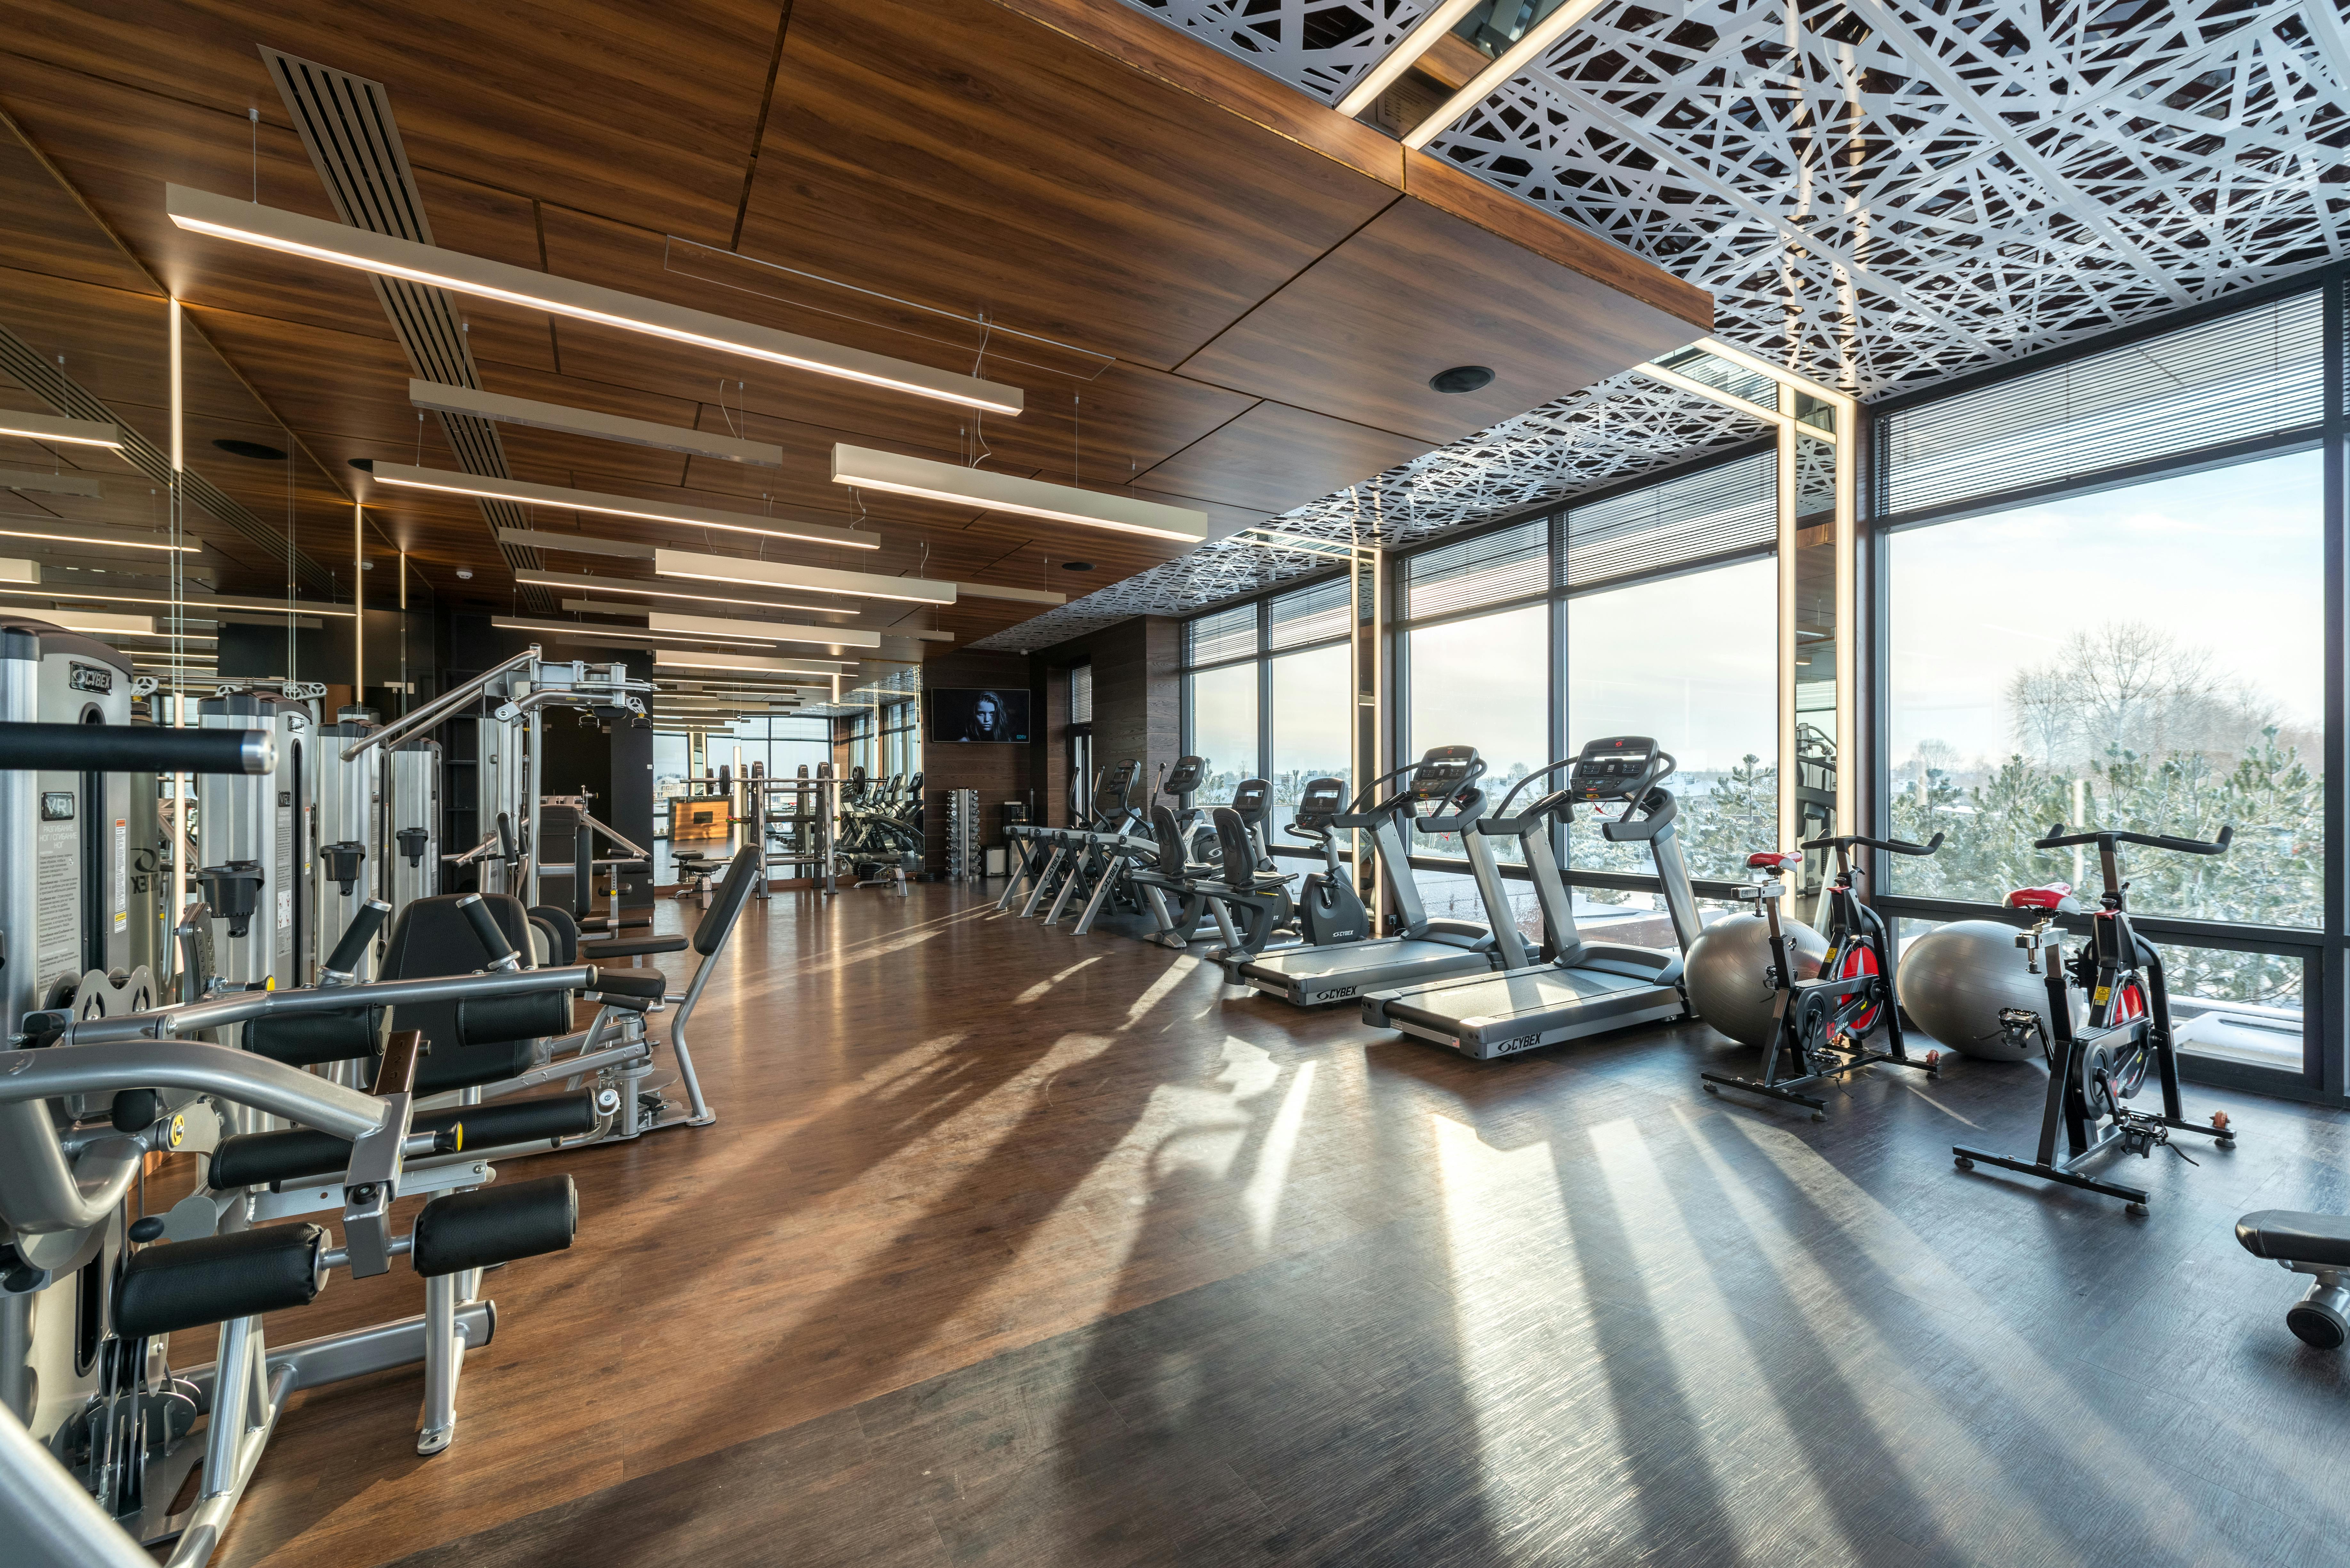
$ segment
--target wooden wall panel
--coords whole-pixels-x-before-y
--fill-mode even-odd
[[[966,787],[978,791],[985,844],[1001,842],[1001,805],[1007,800],[1026,801],[1031,788],[1031,747],[1018,744],[931,744],[926,738],[922,749],[925,793],[926,870],[936,875],[944,871],[947,815],[944,792]],[[1024,691],[1028,679],[1028,660],[1022,655],[958,651],[925,662],[922,680],[926,689],[986,687]]]

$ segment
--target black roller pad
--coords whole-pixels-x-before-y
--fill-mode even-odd
[[[689,945],[688,939],[681,937],[657,937],[623,940],[581,940],[577,950],[582,962],[598,963],[607,960],[672,953],[685,950]]]
[[[380,1054],[383,1009],[362,1009],[346,1012],[256,1018],[246,1024],[245,1044],[248,1049],[287,1065],[307,1066],[373,1056]]]
[[[508,1186],[491,1187],[444,1196],[428,1203],[417,1217],[411,1256],[417,1273],[431,1277],[568,1249],[576,1232],[577,1218],[577,1189],[570,1175],[560,1175]]]
[[[321,1282],[320,1257],[328,1238],[321,1226],[306,1222],[265,1227],[230,1234],[142,1248],[127,1262],[115,1297],[115,1333],[126,1339],[203,1327],[234,1318],[306,1305],[317,1297]]]
[[[571,992],[565,991],[458,1001],[453,1012],[457,1039],[466,1047],[567,1034],[571,1029]]]
[[[421,1113],[411,1119],[412,1133],[439,1133],[455,1126],[463,1128],[460,1153],[586,1135],[595,1129],[598,1120],[592,1095],[584,1092]],[[217,1190],[317,1179],[339,1179],[348,1168],[350,1147],[347,1141],[316,1130],[296,1128],[235,1136],[223,1140],[213,1155],[209,1182]]]
[[[419,1064],[414,1091],[421,1097],[461,1088],[500,1082],[518,1075],[536,1065],[536,1042],[525,1036],[491,1044],[468,1045],[444,1042],[431,1049]]]
[[[624,971],[599,971],[594,990],[600,994],[659,999],[665,994],[668,982],[666,977],[655,971],[634,972]]]

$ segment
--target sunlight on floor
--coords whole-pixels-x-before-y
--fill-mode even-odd
[[[1022,1005],[1033,1003],[1040,1000],[1056,985],[1090,965],[1099,961],[1102,955],[1097,954],[1072,965],[1027,988],[1012,999],[1014,1005]]]
[[[1248,1215],[1258,1247],[1262,1250],[1270,1246],[1279,1206],[1300,1132],[1303,1127],[1318,1063],[1309,1060],[1297,1066],[1258,1154],[1255,1168],[1242,1193],[1242,1206]]]

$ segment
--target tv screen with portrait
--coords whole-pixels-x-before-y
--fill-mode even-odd
[[[935,744],[1025,742],[1029,740],[1029,691],[1020,688],[988,688],[981,689],[931,689],[927,694],[930,709],[929,742]]]

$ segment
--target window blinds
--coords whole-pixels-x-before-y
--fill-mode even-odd
[[[1344,637],[1347,633],[1351,602],[1347,579],[1342,576],[1274,598],[1271,605],[1271,647],[1277,650]]]
[[[1194,618],[1185,624],[1184,665],[1192,669],[1260,652],[1258,636],[1258,606],[1253,601]]]
[[[1069,703],[1069,722],[1073,724],[1090,724],[1093,717],[1092,670],[1089,662],[1073,666],[1069,672],[1068,700]]]
[[[1403,576],[1403,618],[1409,620],[1433,618],[1544,593],[1550,576],[1547,519],[1534,520],[1461,542],[1426,549],[1406,559]]]
[[[2186,453],[2315,424],[2324,411],[2323,297],[2312,291],[1886,416],[1880,427],[1887,513],[1897,517],[2166,456]]]
[[[1765,451],[1568,511],[1564,586],[1573,589],[1670,569],[1701,560],[1773,548],[1776,534],[1775,453]]]

